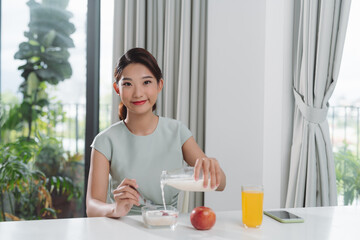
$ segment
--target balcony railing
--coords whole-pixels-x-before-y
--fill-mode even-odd
[[[86,104],[63,104],[61,109],[65,114],[65,121],[60,122],[56,124],[56,137],[62,139],[63,145],[65,150],[76,153],[84,153],[85,126],[86,112]],[[99,127],[100,131],[111,125],[111,104],[102,104],[99,109],[99,113],[100,125]]]
[[[47,108],[48,116],[45,116],[50,120],[47,129],[47,134],[54,133],[57,138],[63,140],[64,148],[73,152],[82,152],[81,148],[83,148],[85,133],[85,119],[86,109],[85,104],[53,104]],[[328,118],[331,141],[335,152],[346,143],[349,147],[349,149],[355,153],[358,159],[360,153],[359,149],[360,145],[360,107],[356,106],[337,106],[329,108]],[[100,130],[104,129],[111,124],[111,104],[104,104],[100,106]],[[12,106],[8,104],[6,105],[2,104],[1,107],[2,111],[8,111]]]
[[[338,205],[360,205],[360,176],[359,141],[360,123],[359,125],[360,107],[356,106],[336,106],[329,109],[328,118],[330,132],[335,160],[335,166],[337,183],[338,193]]]
[[[69,151],[72,153],[78,153],[83,154],[84,150],[85,128],[86,104],[61,104],[59,103],[48,106],[44,110],[47,114],[46,116],[42,116],[41,120],[47,124],[45,128],[45,133],[62,141],[64,150]],[[111,124],[111,104],[102,104],[100,107],[100,130],[103,130]],[[8,112],[14,106],[10,104],[1,104],[0,109],[3,112]],[[20,137],[27,130],[23,130],[15,136]],[[39,126],[35,124],[35,132],[38,130]],[[44,128],[42,125],[42,129],[44,132]]]
[[[334,151],[336,152],[342,147],[347,144],[349,148],[356,156],[359,160],[359,150],[360,120],[359,122],[360,116],[360,107],[354,106],[335,106],[330,108],[328,114],[328,119],[331,139]]]
[[[45,116],[50,120],[47,129],[47,133],[49,134],[53,133],[57,138],[63,140],[64,148],[75,153],[83,152],[84,139],[85,135],[85,119],[86,109],[85,104],[53,104],[47,108],[48,116]],[[329,108],[328,118],[330,135],[334,150],[335,153],[346,143],[351,151],[359,158],[360,138],[360,107],[356,106],[337,106]],[[100,130],[103,130],[111,124],[111,104],[104,104],[100,106]],[[12,107],[8,103],[7,105],[2,104],[0,109],[7,111]]]

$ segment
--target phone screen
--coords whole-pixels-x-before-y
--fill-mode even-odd
[[[301,219],[301,218],[289,212],[285,211],[266,211],[269,213],[272,215],[273,215],[281,219]]]

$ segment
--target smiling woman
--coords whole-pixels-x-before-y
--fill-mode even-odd
[[[120,120],[124,120],[127,114],[127,110],[126,106],[131,107],[132,104],[124,105],[124,99],[132,101],[140,101],[136,99],[147,96],[142,96],[143,92],[139,91],[147,90],[151,97],[149,104],[153,105],[152,106],[152,111],[156,110],[156,104],[157,94],[161,91],[163,84],[162,74],[160,69],[157,64],[155,58],[145,50],[140,48],[136,48],[124,55],[120,58],[114,74],[116,80],[117,88],[115,85],[115,91],[120,95],[121,101],[119,108],[119,116]],[[133,100],[131,99],[127,99],[128,95],[132,94],[133,90],[135,95]],[[148,86],[145,88],[140,85]],[[155,94],[154,90],[158,91]],[[131,75],[132,72],[134,76]]]
[[[125,108],[127,112],[131,112],[134,114],[138,113],[142,113],[145,111],[154,111],[156,108],[156,104],[157,96],[162,89],[163,83],[163,79],[156,79],[150,70],[142,64],[136,63],[132,63],[127,66],[122,72],[121,77],[119,81],[117,80],[119,87],[119,93],[121,100],[121,104],[120,108]],[[126,118],[126,116],[119,116],[120,120]],[[136,106],[143,106],[140,108]]]
[[[216,159],[206,157],[195,141],[189,129],[182,122],[172,119],[158,116],[153,113],[158,95],[161,91],[163,86],[162,74],[155,58],[147,50],[140,48],[133,48],[124,54],[120,59],[115,69],[115,78],[114,89],[121,99],[119,121],[97,135],[92,144],[92,151],[87,196],[87,216],[105,216],[118,218],[130,214],[141,214],[141,206],[139,200],[141,191],[143,197],[156,205],[166,204],[176,207],[179,190],[169,188],[166,192],[163,200],[160,187],[160,176],[163,170],[171,170],[181,168],[184,160],[189,166],[195,166],[194,177],[196,180],[201,169],[206,179],[210,178],[210,182],[204,181],[205,189],[208,185],[212,188],[222,191],[225,187],[225,176]]]

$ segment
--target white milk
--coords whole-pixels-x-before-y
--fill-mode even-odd
[[[169,179],[161,181],[161,185],[168,185],[177,189],[184,191],[190,191],[203,192],[216,190],[214,189],[216,188],[212,189],[210,185],[210,179],[208,182],[208,186],[205,188],[203,187],[204,181],[205,180],[201,179],[196,181],[195,179]]]
[[[178,215],[175,211],[169,210],[163,211],[165,210],[155,210],[151,211],[147,211],[145,216],[145,220],[148,225],[155,226],[168,226],[176,224],[177,219]],[[169,214],[165,216],[164,217],[164,213]]]
[[[210,185],[210,180],[208,181],[208,185],[205,189],[203,185],[204,181],[203,179],[200,179],[196,181],[195,179],[168,179],[166,180],[161,180],[160,184],[164,209],[166,210],[166,206],[164,192],[164,186],[167,185],[183,191],[192,191],[201,192],[212,191],[216,188],[212,189]]]
[[[160,184],[162,195],[163,207],[164,205],[164,210],[166,210],[165,198],[164,193],[164,184],[162,180],[160,183]]]
[[[183,168],[170,171],[162,171],[160,183],[164,208],[166,211],[166,207],[164,193],[164,185],[168,185],[175,188],[179,190],[186,191],[203,192],[216,190],[210,187],[210,180],[209,178],[208,185],[206,188],[203,187],[204,181],[200,173],[200,179],[196,181],[195,182],[194,175],[194,167],[185,167]]]

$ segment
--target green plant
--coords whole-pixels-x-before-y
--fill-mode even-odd
[[[0,198],[1,214],[0,219],[4,221],[8,219],[16,220],[21,219],[36,219],[40,216],[51,215],[54,217],[56,216],[54,209],[52,209],[52,204],[51,197],[46,188],[46,177],[42,172],[34,168],[31,161],[34,156],[34,151],[36,148],[36,142],[21,137],[17,142],[5,144],[0,146]],[[9,205],[8,209],[5,209],[5,202]]]
[[[13,104],[9,110],[5,109],[1,105],[0,118],[1,135],[0,158],[0,203],[1,213],[0,220],[35,219],[46,217],[56,217],[57,212],[52,204],[54,192],[61,196],[64,195],[69,200],[74,197],[80,197],[79,188],[68,173],[66,169],[74,157],[64,151],[61,142],[51,136],[57,121],[62,121],[65,116],[65,112],[51,109],[47,92],[48,84],[55,85],[72,76],[72,70],[68,60],[70,55],[67,48],[75,47],[70,36],[75,30],[74,26],[69,20],[73,15],[66,10],[69,0],[44,0],[40,3],[34,0],[30,0],[26,3],[30,9],[29,31],[23,33],[28,40],[19,44],[19,50],[15,54],[15,59],[25,60],[25,64],[18,68],[22,73],[24,80],[19,89],[23,97],[22,102]]]
[[[34,140],[23,137],[14,142],[0,145],[0,220],[37,219],[43,217],[57,217],[57,211],[56,206],[53,206],[53,197],[66,196],[67,201],[70,201],[73,197],[80,198],[80,188],[77,182],[72,181],[75,172],[73,168],[74,164],[79,163],[83,156],[77,154],[73,155],[64,151],[61,142],[55,139],[39,133]],[[4,209],[7,202],[8,208]]]
[[[39,133],[37,137],[38,141],[38,150],[36,154],[35,161],[35,166],[46,175],[47,186],[51,194],[56,188],[57,194],[66,194],[69,201],[75,196],[76,198],[80,197],[80,188],[76,185],[72,179],[74,177],[74,173],[69,171],[69,166],[83,157],[81,155],[77,155],[71,156],[69,152],[65,152],[61,142],[55,138],[49,137],[43,134]],[[77,158],[74,156],[80,156]]]
[[[45,114],[43,108],[49,104],[48,96],[46,92],[47,84],[55,85],[64,80],[71,77],[72,73],[72,68],[68,61],[69,55],[68,48],[75,47],[70,35],[75,31],[75,27],[69,20],[73,15],[66,9],[69,0],[42,0],[41,4],[34,0],[30,0],[27,4],[30,9],[30,16],[29,31],[24,33],[28,41],[22,42],[19,46],[19,51],[14,55],[15,59],[25,60],[27,62],[17,69],[22,70],[22,75],[24,82],[20,85],[20,90],[23,95],[23,102],[15,108],[19,116],[12,119],[14,125],[20,124],[23,120],[27,122],[28,134],[27,136],[29,140],[32,135],[32,125],[37,119]]]
[[[351,205],[355,199],[360,197],[360,159],[356,157],[354,153],[348,149],[348,144],[344,142],[344,146],[339,151],[335,153],[335,167],[337,184],[338,188],[338,192],[344,196],[344,205]]]

